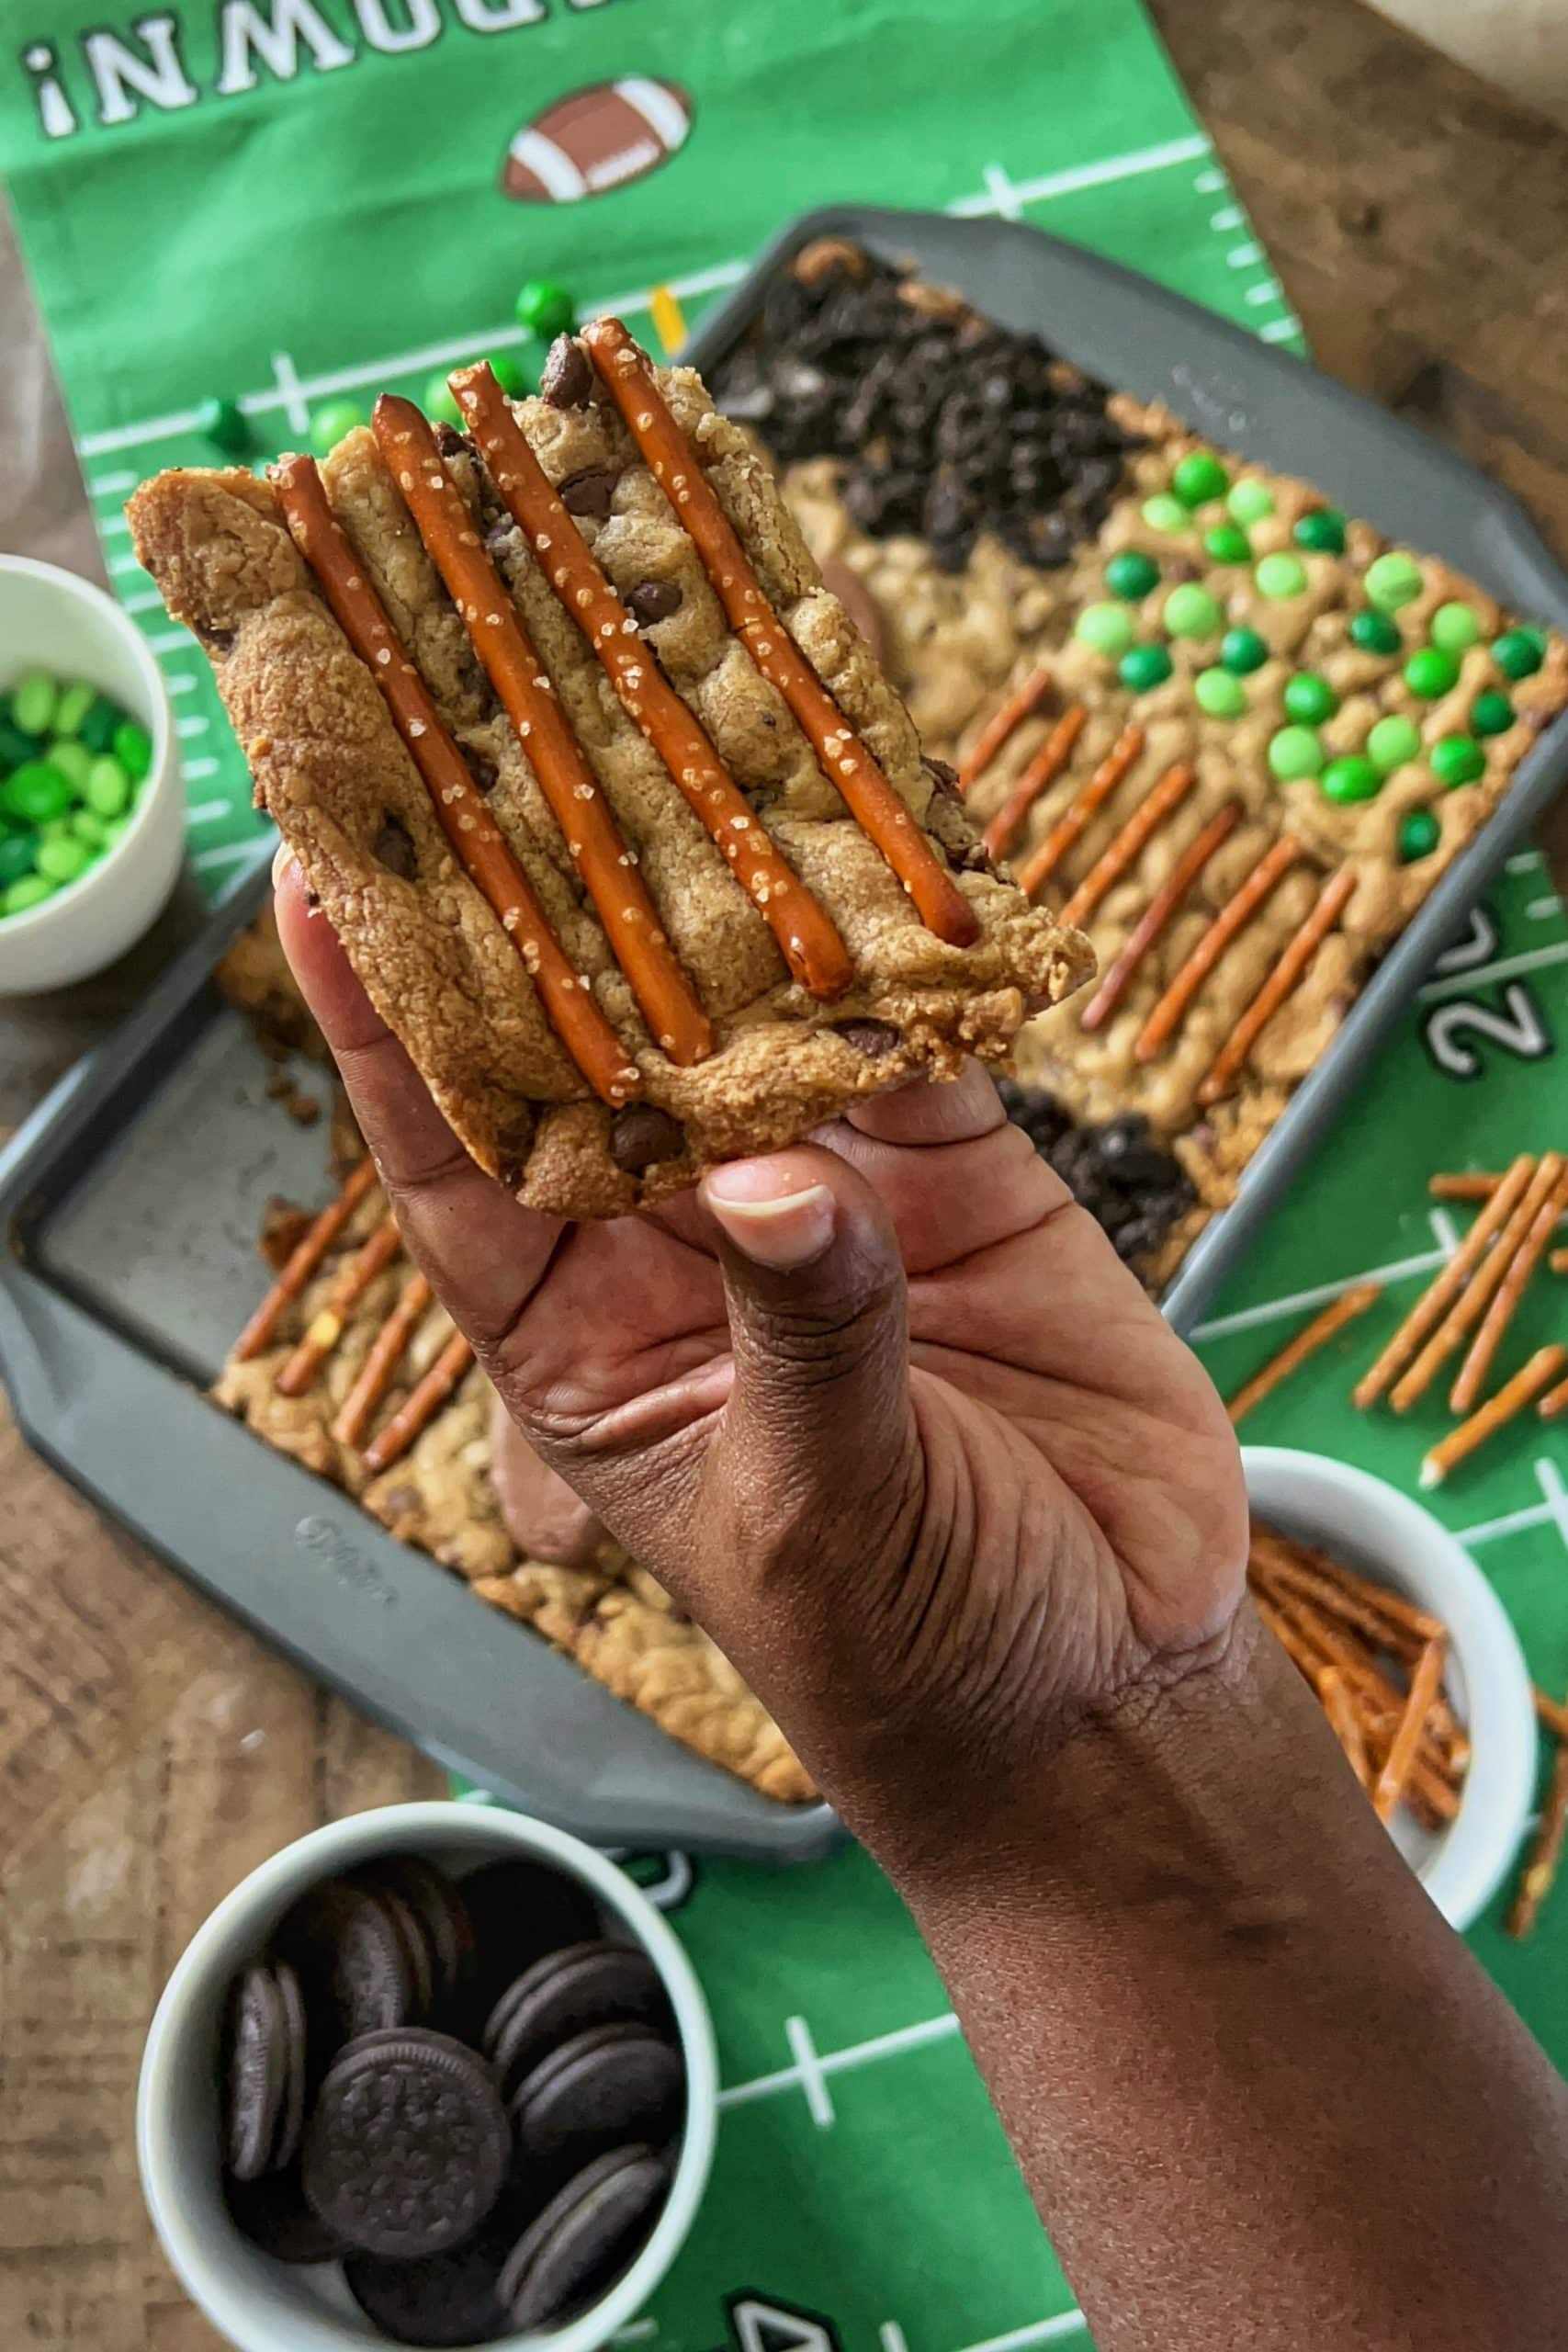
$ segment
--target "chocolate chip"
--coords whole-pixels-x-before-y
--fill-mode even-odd
[[[573,515],[601,519],[606,518],[611,513],[614,491],[618,476],[613,469],[592,467],[566,478],[558,486],[558,493],[568,512]]]
[[[478,790],[487,797],[494,790],[499,779],[499,770],[495,763],[486,754],[466,746],[463,752],[464,759]]]
[[[833,1033],[869,1059],[881,1059],[903,1043],[901,1032],[893,1024],[877,1020],[866,1018],[851,1020],[833,1025]]]
[[[594,388],[594,368],[584,352],[571,335],[562,334],[556,338],[549,349],[540,385],[541,397],[549,404],[561,410],[588,405]]]
[[[195,631],[209,656],[227,654],[233,648],[237,633],[234,629],[209,627],[195,623]]]
[[[626,1105],[615,1113],[611,1122],[609,1149],[614,1163],[626,1173],[637,1174],[656,1164],[678,1159],[684,1153],[687,1144],[682,1125],[667,1112],[655,1105],[638,1102]]]
[[[933,789],[953,799],[962,800],[956,771],[951,764],[926,755],[922,757],[922,764],[931,780]]]
[[[472,443],[464,434],[447,421],[435,422],[433,430],[437,446],[444,457],[470,456],[474,454]]]
[[[387,813],[373,846],[373,854],[383,866],[400,878],[411,881],[417,877],[418,859],[412,837],[404,824],[394,815]]]
[[[682,604],[682,592],[674,582],[650,578],[635,584],[627,593],[625,599],[627,608],[642,628],[650,627],[673,615]]]

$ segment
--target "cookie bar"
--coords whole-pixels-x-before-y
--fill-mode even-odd
[[[767,471],[689,369],[655,370],[615,320],[555,346],[540,397],[511,404],[484,366],[453,378],[470,436],[433,429],[409,401],[389,398],[323,465],[291,457],[261,483],[245,472],[168,472],[139,490],[129,509],[138,554],[206,647],[257,784],[370,991],[475,1159],[536,1207],[570,1216],[614,1216],[688,1184],[707,1164],[789,1141],[854,1099],[921,1073],[953,1075],[965,1053],[1005,1060],[1026,1012],[1066,996],[1091,969],[1088,947],[995,870],[942,769],[924,760],[908,717],[816,568]]]

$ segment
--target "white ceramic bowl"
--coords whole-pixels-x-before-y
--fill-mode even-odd
[[[83,678],[121,705],[152,736],[152,764],[123,838],[77,880],[32,910],[0,920],[0,996],[30,994],[68,985],[105,968],[130,947],[160,913],[173,891],[184,854],[185,814],[182,781],[167,693],[155,660],[137,627],[104,592],[71,572],[31,560],[0,555],[0,692],[36,668],[63,679]]]
[[[548,2336],[499,2338],[497,2352],[547,2343],[550,2352],[592,2352],[636,2314],[668,2269],[690,2228],[708,2177],[716,2125],[716,2059],[707,2005],[684,1951],[657,1911],[613,1863],[562,1831],[507,1811],[434,1801],[371,1811],[321,1827],[271,1858],[236,1887],[197,1931],[173,1973],[152,2023],[141,2072],[137,2114],[138,2157],[146,2200],[164,2251],[188,2293],[211,2323],[242,2352],[360,2352],[389,2343],[353,2300],[333,2266],[291,2267],[275,2261],[240,2234],[225,2210],[220,2179],[218,2075],[220,2029],[227,1989],[238,1967],[255,1954],[293,1901],[310,1884],[389,1853],[416,1853],[457,1873],[496,1858],[541,1860],[585,1885],[601,1908],[607,1931],[643,1949],[658,1968],[671,2001],[687,2071],[687,2119],[667,2202],[652,2233],[627,2271],[598,2303]]]
[[[1440,1833],[1429,1833],[1403,1810],[1391,1826],[1396,1842],[1450,1924],[1462,1930],[1483,1910],[1513,1860],[1532,1809],[1537,1751],[1531,1683],[1517,1639],[1495,1591],[1464,1549],[1423,1507],[1371,1474],[1311,1453],[1279,1447],[1243,1448],[1243,1461],[1249,1498],[1256,1515],[1292,1537],[1316,1544],[1347,1566],[1391,1588],[1446,1623],[1452,1639],[1444,1691],[1470,1735],[1472,1751],[1457,1815]]]

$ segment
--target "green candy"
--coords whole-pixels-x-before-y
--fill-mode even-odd
[[[86,777],[83,797],[91,811],[101,819],[111,820],[124,813],[131,798],[130,779],[118,761],[107,755],[94,761]]]
[[[1461,654],[1478,642],[1481,635],[1481,623],[1478,616],[1471,605],[1456,601],[1444,604],[1433,613],[1428,627],[1428,634],[1433,644],[1452,654]]]
[[[1228,631],[1222,641],[1219,658],[1225,668],[1237,675],[1249,675],[1261,667],[1269,658],[1269,648],[1266,640],[1257,632],[1246,627],[1238,627]]]
[[[1493,658],[1507,678],[1519,682],[1540,671],[1544,658],[1544,648],[1534,633],[1525,629],[1514,629],[1505,633],[1495,641],[1492,648]]]
[[[1272,774],[1280,783],[1290,783],[1318,775],[1323,771],[1326,757],[1325,747],[1314,730],[1307,726],[1294,725],[1279,730],[1272,738],[1268,748],[1268,762]]]
[[[1459,680],[1459,664],[1452,654],[1434,646],[1421,649],[1411,656],[1404,670],[1404,682],[1412,694],[1424,700],[1437,700],[1452,691]]]
[[[30,833],[19,832],[0,838],[0,892],[33,871],[38,846],[36,837]]]
[[[1419,730],[1409,718],[1395,715],[1382,718],[1372,727],[1367,739],[1366,752],[1382,775],[1387,775],[1419,757],[1422,747],[1422,738]]]
[[[1203,544],[1206,551],[1213,561],[1225,565],[1239,565],[1250,561],[1252,551],[1250,542],[1244,529],[1233,524],[1215,526],[1205,533]]]
[[[1506,733],[1515,724],[1516,715],[1514,705],[1507,695],[1496,691],[1484,691],[1476,697],[1471,710],[1471,725],[1475,736],[1485,738]]]
[[[1184,583],[1173,589],[1166,601],[1163,613],[1164,624],[1172,636],[1182,639],[1203,640],[1218,635],[1224,627],[1224,614],[1219,603],[1208,591],[1194,583]]]
[[[83,742],[95,753],[106,753],[110,750],[115,733],[124,718],[124,714],[118,705],[106,696],[96,694],[75,731]]]
[[[1226,502],[1228,511],[1235,522],[1247,528],[1272,515],[1276,510],[1275,499],[1267,483],[1255,478],[1245,478],[1235,482],[1230,491]]]
[[[64,886],[79,878],[92,861],[92,852],[79,840],[68,836],[41,842],[37,853],[37,871],[56,885]]]
[[[312,449],[322,458],[328,456],[338,442],[367,423],[367,412],[357,403],[348,399],[329,401],[314,413],[310,420],[309,436]]]
[[[63,687],[54,714],[53,726],[57,735],[74,738],[96,698],[96,691],[89,683],[76,682]]]
[[[524,368],[516,357],[509,352],[494,351],[484,356],[503,394],[510,399],[521,399],[528,391],[529,386]]]
[[[1384,613],[1373,609],[1358,612],[1350,621],[1349,633],[1354,643],[1362,650],[1378,655],[1390,656],[1399,653],[1403,647],[1402,635],[1395,622]]]
[[[1284,553],[1277,553],[1266,557],[1258,564],[1254,576],[1259,593],[1267,599],[1280,601],[1292,598],[1303,593],[1308,584],[1306,571],[1299,558]]]
[[[1171,485],[1176,496],[1186,508],[1194,509],[1224,496],[1230,486],[1229,472],[1212,451],[1193,451],[1179,461],[1173,473]]]
[[[31,873],[13,882],[0,898],[0,914],[8,917],[24,913],[41,904],[53,895],[56,886],[41,875]]]
[[[1075,636],[1078,641],[1105,657],[1117,660],[1129,650],[1134,640],[1134,626],[1132,616],[1122,604],[1103,602],[1089,605],[1080,614],[1075,625]]]
[[[68,778],[48,762],[34,760],[17,769],[0,787],[0,809],[25,823],[39,826],[67,812],[73,795]]]
[[[1334,759],[1324,771],[1320,779],[1320,788],[1329,801],[1341,805],[1359,803],[1374,797],[1382,788],[1382,775],[1371,759],[1358,755],[1348,755]]]
[[[128,831],[132,821],[131,816],[128,814],[105,824],[105,853],[116,848]]]
[[[25,676],[17,685],[13,696],[12,722],[20,732],[41,737],[50,732],[54,723],[60,691],[56,681],[44,672],[35,672]]]
[[[1190,515],[1179,499],[1166,493],[1159,493],[1147,500],[1141,510],[1144,521],[1153,529],[1167,534],[1184,530],[1189,526]]]
[[[1126,602],[1140,602],[1157,585],[1160,578],[1159,565],[1153,558],[1138,550],[1126,550],[1113,557],[1106,567],[1106,585],[1111,596]]]
[[[1446,788],[1451,789],[1478,781],[1485,772],[1485,756],[1479,744],[1471,737],[1460,733],[1444,737],[1430,749],[1429,763],[1434,774]]]
[[[546,279],[528,280],[521,289],[516,300],[515,313],[518,324],[546,341],[574,331],[577,311],[571,296],[558,283]]]
[[[202,401],[196,413],[196,430],[224,454],[236,457],[247,453],[254,444],[251,428],[237,401],[230,397],[213,395]]]
[[[75,810],[68,821],[72,837],[85,843],[94,852],[101,851],[107,838],[106,822],[90,809],[84,808]]]
[[[1287,682],[1283,694],[1284,707],[1291,718],[1308,726],[1318,726],[1334,716],[1338,707],[1338,698],[1329,681],[1315,673],[1300,672]]]
[[[1440,821],[1429,809],[1410,810],[1401,820],[1398,834],[1398,853],[1401,863],[1416,863],[1429,854],[1438,846],[1440,837]]]
[[[112,753],[134,782],[143,781],[151,771],[152,752],[152,739],[147,730],[128,718],[116,729],[112,743]]]
[[[427,415],[435,420],[456,426],[461,426],[464,421],[462,413],[447,381],[446,374],[438,370],[428,380],[424,389],[422,404]]]
[[[1194,695],[1201,709],[1215,718],[1231,719],[1244,716],[1249,707],[1247,691],[1240,678],[1224,667],[1213,667],[1200,673],[1194,681]]]
[[[0,718],[0,774],[7,773],[40,756],[43,748],[38,739],[22,733],[7,719]]]
[[[45,755],[48,763],[64,775],[75,791],[80,793],[94,757],[85,744],[73,737],[51,741]]]
[[[1155,689],[1168,682],[1172,674],[1174,665],[1168,650],[1160,645],[1144,645],[1132,648],[1123,657],[1119,665],[1118,675],[1122,685],[1134,694],[1142,694]]]
[[[1376,559],[1369,568],[1365,581],[1365,592],[1370,603],[1380,611],[1392,614],[1418,597],[1424,585],[1424,577],[1420,566],[1409,556],[1397,552],[1389,552]]]
[[[1297,544],[1307,550],[1335,556],[1344,555],[1347,543],[1347,517],[1342,511],[1330,505],[1303,514],[1296,523],[1292,535]]]
[[[65,838],[70,833],[70,819],[66,814],[47,820],[36,829],[36,839],[40,842]]]

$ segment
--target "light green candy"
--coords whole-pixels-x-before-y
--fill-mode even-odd
[[[1419,757],[1423,740],[1418,729],[1409,718],[1395,715],[1380,719],[1371,729],[1366,743],[1366,753],[1382,775],[1387,775]]]
[[[1235,521],[1245,526],[1249,526],[1273,514],[1276,509],[1273,494],[1266,483],[1259,480],[1244,478],[1233,485],[1226,500],[1228,511]]]
[[[1134,638],[1134,619],[1123,605],[1108,602],[1089,605],[1079,616],[1075,628],[1075,635],[1078,640],[1094,650],[1111,659],[1118,659],[1129,650]]]
[[[63,688],[54,713],[53,726],[58,735],[70,738],[76,734],[96,697],[96,691],[90,683],[77,682]]]
[[[78,794],[82,791],[93,763],[93,754],[86,746],[78,740],[69,738],[55,741],[50,744],[46,756],[49,762],[65,776]]]
[[[59,698],[59,688],[55,680],[46,673],[35,672],[23,677],[15,689],[13,700],[14,725],[24,733],[36,736],[47,734],[53,722]]]
[[[1285,553],[1277,553],[1264,557],[1257,566],[1254,576],[1259,594],[1268,599],[1275,601],[1287,600],[1303,593],[1308,583],[1305,568],[1297,557]]]
[[[1173,637],[1201,640],[1218,636],[1224,626],[1224,614],[1218,602],[1209,592],[1195,583],[1183,583],[1172,589],[1164,605],[1163,617],[1166,628]]]
[[[1389,552],[1376,559],[1368,570],[1365,580],[1365,590],[1369,603],[1384,613],[1395,612],[1420,595],[1425,582],[1420,566],[1409,556],[1397,552]]]
[[[1223,719],[1237,718],[1245,715],[1248,707],[1248,698],[1242,679],[1224,668],[1217,667],[1202,671],[1194,681],[1193,691],[1201,708],[1211,717]]]
[[[1268,750],[1268,760],[1271,772],[1280,782],[1287,783],[1318,775],[1325,764],[1326,752],[1315,729],[1303,726],[1291,726],[1278,731],[1270,741]]]
[[[1188,529],[1191,520],[1189,511],[1177,497],[1168,493],[1159,493],[1147,500],[1142,509],[1143,520],[1153,529],[1165,533],[1172,533]]]
[[[1478,642],[1482,633],[1479,616],[1469,604],[1455,601],[1440,605],[1431,616],[1428,632],[1432,642],[1442,650],[1453,654],[1461,654]]]
[[[68,836],[41,842],[37,854],[37,868],[39,873],[57,885],[63,886],[79,878],[91,862],[92,851],[79,840]]]
[[[119,763],[111,756],[106,755],[93,761],[85,782],[83,796],[94,814],[107,821],[126,812],[130,797],[130,781]]]

